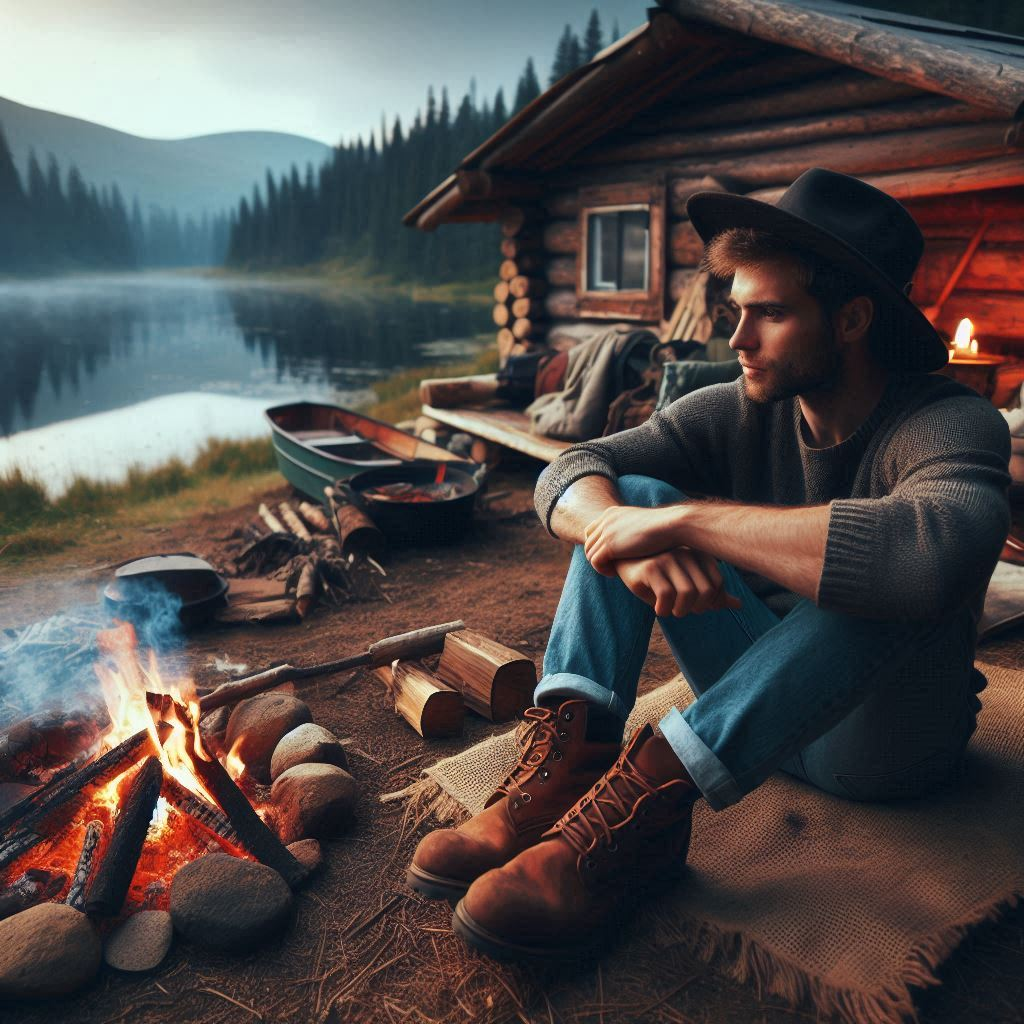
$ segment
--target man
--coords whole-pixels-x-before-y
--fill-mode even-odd
[[[899,202],[854,178],[815,168],[801,176],[774,207],[738,196],[703,192],[690,199],[687,212],[706,245],[705,264],[716,277],[731,277],[738,324],[730,343],[744,368],[741,380],[692,392],[635,429],[570,448],[543,473],[537,485],[538,514],[556,536],[576,546],[522,742],[524,756],[484,811],[459,829],[436,832],[422,840],[408,880],[427,895],[461,897],[452,924],[469,942],[496,957],[573,954],[607,933],[610,917],[644,878],[657,881],[682,867],[688,849],[692,806],[700,798],[717,810],[737,802],[779,768],[837,797],[878,800],[916,795],[956,779],[985,681],[973,668],[977,617],[1008,526],[1009,441],[1003,417],[979,395],[932,372],[948,360],[945,344],[907,296],[922,247],[921,233]],[[640,731],[617,752],[656,616],[697,700]]]

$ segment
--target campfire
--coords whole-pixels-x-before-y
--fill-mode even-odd
[[[199,723],[200,703],[191,678],[167,678],[152,651],[141,659],[133,626],[123,623],[99,635],[100,659],[96,666],[109,719],[100,741],[87,751],[75,750],[39,789],[0,815],[0,869],[6,889],[22,894],[22,901],[56,899],[96,916],[111,918],[137,909],[166,909],[171,880],[182,866],[214,850],[236,857],[260,861],[276,869],[293,888],[303,879],[303,868],[263,819],[268,810],[239,787],[245,768],[237,754],[228,751],[222,764],[207,748]],[[74,735],[85,740],[101,731],[79,725]]]

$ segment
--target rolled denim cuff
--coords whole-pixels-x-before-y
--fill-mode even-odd
[[[676,708],[672,708],[659,723],[659,729],[713,810],[721,810],[740,799],[744,795],[733,776],[719,759],[703,742]]]
[[[535,689],[534,696],[535,705],[546,703],[550,704],[553,698],[582,699],[613,714],[625,723],[630,710],[614,692],[586,677],[572,673],[553,673],[542,678]]]

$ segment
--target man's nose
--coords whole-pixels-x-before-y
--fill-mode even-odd
[[[736,328],[729,342],[729,347],[735,351],[742,351],[754,349],[758,344],[756,333],[750,320],[744,312],[740,318]]]

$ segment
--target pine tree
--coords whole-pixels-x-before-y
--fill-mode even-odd
[[[523,72],[518,82],[513,111],[518,112],[540,95],[540,85],[536,73],[532,57],[527,59],[527,61]]]
[[[596,7],[591,13],[584,35],[582,45],[582,62],[589,62],[604,48],[603,35],[599,15]]]
[[[26,248],[29,243],[29,222],[26,198],[22,189],[21,182],[2,128],[0,128],[0,226],[0,272],[16,272],[31,262],[31,254],[26,253]]]
[[[571,52],[573,33],[570,25],[566,24],[557,45],[549,79],[549,85],[552,85],[571,71],[576,66],[571,63]]]

